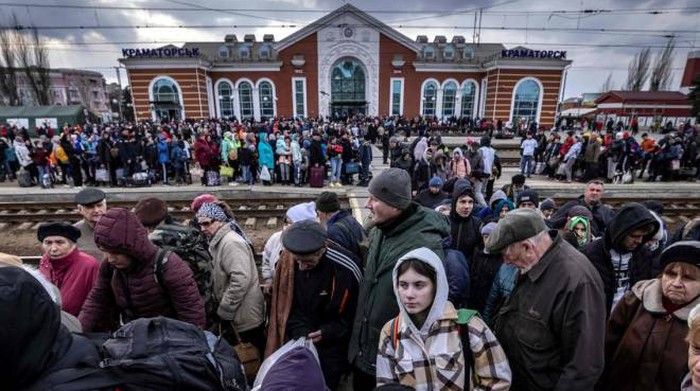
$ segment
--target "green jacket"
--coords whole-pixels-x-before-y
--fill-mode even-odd
[[[381,329],[390,319],[397,316],[399,312],[392,284],[392,271],[397,261],[405,254],[417,248],[425,247],[433,251],[444,260],[441,240],[450,235],[450,226],[446,217],[413,202],[405,213],[402,221],[387,228],[375,228],[371,231],[369,251],[364,277],[360,290],[358,302],[348,354],[348,359],[357,368],[367,374],[374,375]]]

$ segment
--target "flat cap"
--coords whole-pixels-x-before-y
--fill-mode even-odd
[[[102,190],[95,188],[91,187],[87,187],[76,194],[74,200],[76,204],[81,205],[89,205],[94,204],[100,202],[106,198],[106,194]]]
[[[528,239],[548,229],[544,220],[536,210],[528,208],[519,208],[508,213],[498,221],[497,225],[485,243],[485,253],[499,253],[511,244]]]
[[[53,222],[51,223],[45,223],[40,225],[37,232],[37,237],[40,242],[43,242],[44,239],[49,236],[58,236],[67,238],[73,242],[77,242],[81,235],[80,230],[72,225],[64,222]]]
[[[324,247],[327,237],[326,230],[317,222],[313,220],[303,220],[293,224],[285,230],[282,236],[282,243],[285,249],[294,254],[308,254],[313,253]]]

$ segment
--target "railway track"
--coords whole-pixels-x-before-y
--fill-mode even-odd
[[[19,202],[0,202],[0,230],[10,230],[14,229],[23,230],[34,229],[43,222],[58,221],[77,222],[82,218],[73,202],[64,201],[45,203]],[[312,197],[291,197],[289,198],[260,198],[253,200],[230,199],[226,200],[233,210],[237,220],[247,229],[275,229],[282,226],[286,210],[290,207],[299,203],[313,201]],[[190,207],[191,200],[167,201],[169,214],[179,221],[185,221],[191,219],[194,214]],[[108,205],[111,208],[118,207],[130,209],[135,206],[136,201],[110,201]],[[341,205],[345,208],[349,207],[347,198],[340,197]]]

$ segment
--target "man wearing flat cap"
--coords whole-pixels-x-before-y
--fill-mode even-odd
[[[57,222],[55,223],[45,223],[39,226],[37,236],[44,252],[39,265],[40,272],[47,280],[59,288],[62,300],[62,309],[74,316],[78,316],[88,295],[97,281],[99,270],[99,262],[93,257],[81,251],[76,244],[82,234],[79,229],[67,223]]]
[[[327,241],[327,232],[317,221],[305,220],[293,224],[283,232],[282,239],[285,255],[280,261],[292,271],[276,278],[273,293],[273,314],[275,327],[285,327],[280,331],[284,341],[303,337],[307,337],[313,341],[317,350],[327,387],[332,390],[337,389],[341,376],[349,370],[347,358],[348,344],[350,339],[362,274],[353,255],[335,243]],[[285,323],[279,322],[286,313]],[[282,270],[284,265],[280,264],[278,269]]]
[[[355,390],[364,390],[373,389],[376,385],[376,374],[375,365],[378,349],[380,332],[385,323],[398,315],[399,311],[393,290],[392,273],[395,264],[403,255],[417,248],[426,247],[443,259],[442,240],[450,235],[450,226],[447,218],[412,201],[411,179],[407,171],[397,168],[391,168],[383,171],[369,183],[369,198],[366,206],[371,212],[370,218],[375,226],[369,234],[370,242],[364,276],[360,291],[348,357],[354,367],[353,380]]]
[[[103,260],[103,253],[96,245],[94,239],[94,227],[97,221],[107,210],[106,194],[101,190],[96,188],[87,187],[76,194],[74,200],[78,207],[78,211],[84,218],[73,225],[79,229],[81,234],[77,244],[82,251],[90,255],[99,261]]]
[[[562,238],[562,234],[555,230],[549,230],[538,211],[528,208],[521,208],[510,212],[501,219],[485,243],[485,252],[500,253],[505,263],[519,268],[516,285],[510,297],[499,310],[493,320],[495,334],[507,355],[513,374],[512,390],[593,390],[603,370],[606,315],[602,280],[596,270],[584,256]]]

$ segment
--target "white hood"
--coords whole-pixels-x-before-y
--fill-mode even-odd
[[[392,273],[393,288],[403,322],[408,326],[415,335],[419,335],[423,341],[426,339],[431,325],[442,316],[448,297],[448,283],[443,263],[439,256],[429,249],[424,247],[409,252],[400,258],[397,262]],[[398,269],[403,262],[410,259],[416,259],[425,262],[436,270],[436,290],[433,302],[425,321],[420,330],[415,326],[402,304],[400,298],[397,285],[398,281]]]

